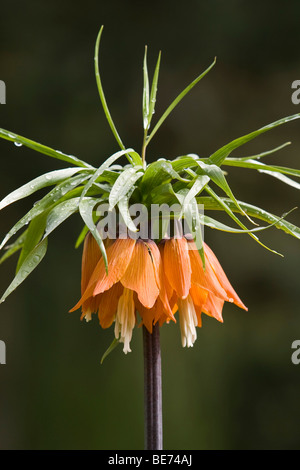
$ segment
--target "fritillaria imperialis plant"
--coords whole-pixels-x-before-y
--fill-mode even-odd
[[[221,321],[224,302],[232,302],[242,309],[247,309],[231,285],[213,251],[204,243],[202,230],[204,226],[232,233],[245,233],[266,248],[259,240],[257,233],[272,226],[300,239],[300,228],[285,220],[286,216],[278,216],[235,198],[225,177],[230,166],[251,169],[270,175],[298,189],[300,185],[289,176],[300,177],[300,170],[262,163],[261,159],[283,148],[287,143],[266,152],[249,157],[232,157],[231,152],[260,135],[278,126],[299,118],[300,114],[286,117],[230,142],[206,157],[190,154],[170,160],[162,158],[147,165],[146,151],[155,134],[176,105],[214,66],[215,61],[199,76],[179,94],[150,131],[155,106],[160,62],[159,54],[150,88],[147,66],[147,47],[145,51],[143,70],[143,136],[141,153],[125,147],[115,127],[107,105],[100,77],[98,59],[102,27],[97,38],[95,50],[95,75],[101,102],[108,122],[120,149],[108,158],[97,168],[74,156],[53,149],[1,128],[0,137],[20,146],[24,145],[38,152],[66,162],[72,166],[44,174],[9,194],[0,203],[1,209],[46,187],[53,187],[44,197],[34,204],[27,214],[16,223],[3,239],[0,248],[5,250],[0,263],[19,251],[15,277],[2,296],[1,303],[17,288],[38,265],[46,254],[49,235],[70,216],[78,212],[84,224],[76,242],[76,248],[83,244],[81,290],[81,297],[71,311],[81,308],[81,318],[89,321],[95,313],[102,328],[107,328],[114,324],[114,338],[110,347],[104,354],[102,360],[121,342],[125,353],[129,352],[132,333],[136,325],[143,324],[145,379],[145,445],[147,449],[162,449],[161,376],[159,329],[164,323],[177,322],[180,326],[182,346],[190,347],[195,342],[203,313]],[[133,205],[146,208],[147,217],[143,226],[141,217],[133,219]],[[207,213],[226,212],[232,224],[226,225]],[[114,214],[113,230],[104,230],[107,214]],[[153,216],[152,207],[164,208]],[[127,164],[119,165],[120,158],[127,159]],[[15,241],[7,245],[13,236]],[[262,220],[265,226],[257,225]]]

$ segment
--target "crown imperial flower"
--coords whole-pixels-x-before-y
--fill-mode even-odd
[[[222,309],[225,301],[233,302],[240,307],[247,310],[232,287],[216,257],[208,245],[204,244],[205,262],[205,271],[199,253],[193,240],[188,240],[184,237],[162,240],[158,245],[151,239],[146,240],[126,238],[107,241],[108,274],[106,274],[103,257],[93,236],[89,232],[85,239],[82,258],[81,300],[70,310],[82,309],[81,317],[89,321],[93,312],[98,315],[100,326],[107,328],[115,322],[115,337],[124,343],[124,353],[129,352],[133,329],[137,321],[137,314],[141,316],[141,321],[151,334],[154,323],[161,324],[176,320],[175,315],[178,310],[182,345],[189,347],[193,345],[197,337],[196,327],[202,325],[201,314],[204,313],[222,322]]]

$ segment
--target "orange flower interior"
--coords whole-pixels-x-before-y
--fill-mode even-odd
[[[147,240],[126,238],[106,241],[106,247],[108,263],[108,275],[98,245],[89,232],[85,239],[82,258],[81,299],[70,311],[74,311],[81,307],[82,312],[81,319],[91,320],[92,313],[97,313],[101,327],[108,328],[115,322],[115,337],[124,344],[123,352],[131,352],[130,345],[133,329],[137,322],[137,312],[140,316],[143,324],[151,334],[152,326],[158,322],[160,326],[171,321],[177,322],[174,316],[178,310],[181,335],[182,346],[192,347],[197,337],[196,326],[201,327],[201,316],[203,312],[223,323],[222,310],[225,301],[232,302],[241,308],[248,310],[234,290],[212,250],[204,242],[205,271],[195,243],[185,238],[172,238],[161,241],[158,245],[152,240]]]

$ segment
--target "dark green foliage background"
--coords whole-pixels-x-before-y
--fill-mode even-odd
[[[103,85],[114,121],[125,144],[139,151],[142,143],[142,63],[145,43],[148,47],[149,70],[152,77],[158,51],[163,50],[156,113],[158,117],[179,92],[217,57],[217,65],[178,107],[163,125],[148,149],[147,161],[161,157],[172,158],[191,151],[205,157],[227,142],[277,119],[300,111],[291,101],[291,83],[300,78],[299,53],[299,26],[300,4],[297,0],[279,1],[155,1],[149,2],[127,1],[43,2],[3,1],[0,8],[0,77],[7,85],[7,104],[0,107],[0,126],[52,147],[77,156],[97,166],[118,149],[102,112],[94,78],[93,57],[95,40],[100,26],[105,24],[100,54]],[[286,257],[282,259],[266,251],[246,235],[231,235],[206,229],[205,239],[218,256],[233,285],[249,309],[247,313],[231,305],[224,306],[224,325],[206,317],[193,350],[181,349],[179,325],[164,326],[161,331],[164,415],[164,444],[166,449],[299,449],[299,418],[300,367],[291,363],[292,341],[300,338],[299,281],[300,241],[274,229],[262,232],[261,239]],[[46,260],[0,308],[0,337],[7,345],[7,364],[0,366],[0,449],[143,449],[143,367],[141,329],[135,329],[131,355],[124,356],[120,347],[100,366],[100,357],[112,340],[113,330],[101,331],[96,319],[88,324],[79,321],[79,313],[66,313],[79,297],[81,250],[75,251],[74,244],[81,227],[80,216],[74,216],[51,236]],[[299,204],[299,192],[268,176],[231,168],[228,180],[237,198],[263,207],[279,215]],[[35,176],[65,165],[25,148],[0,141],[0,198]],[[242,148],[238,155],[249,155],[270,149],[290,140],[293,144],[265,161],[300,169],[300,125],[297,121],[274,130]],[[38,197],[34,196],[0,212],[0,234],[1,238]],[[14,275],[15,259],[0,267],[0,285],[2,294]],[[290,220],[300,226],[299,210],[290,215]]]

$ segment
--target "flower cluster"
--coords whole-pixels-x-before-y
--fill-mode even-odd
[[[0,244],[0,250],[6,249],[0,259],[0,264],[19,251],[15,276],[0,299],[1,304],[28,277],[46,255],[49,236],[73,214],[78,213],[84,223],[76,242],[76,249],[84,241],[82,265],[81,298],[73,309],[82,308],[82,318],[91,319],[92,312],[98,314],[101,326],[106,329],[115,322],[115,337],[124,343],[124,351],[128,353],[133,329],[140,315],[142,325],[151,333],[153,325],[179,320],[183,346],[192,346],[196,338],[196,327],[201,325],[202,312],[221,321],[224,302],[234,302],[237,306],[246,309],[230,284],[214,253],[203,241],[202,230],[206,227],[235,234],[245,233],[262,246],[273,252],[258,239],[258,232],[273,226],[300,240],[300,228],[285,219],[266,210],[235,197],[227,180],[228,167],[236,167],[268,175],[299,190],[300,184],[294,179],[300,177],[300,170],[262,162],[262,158],[283,150],[289,142],[250,157],[232,156],[232,152],[259,136],[277,127],[300,118],[300,113],[282,118],[226,143],[205,157],[202,152],[182,155],[172,159],[165,156],[147,164],[146,152],[153,138],[169,115],[183,98],[203,79],[215,64],[215,60],[174,99],[152,128],[152,121],[155,110],[161,54],[158,55],[151,86],[147,69],[147,47],[144,54],[142,107],[143,125],[143,139],[141,153],[125,146],[115,126],[106,102],[99,71],[99,49],[103,26],[97,37],[95,48],[95,76],[100,99],[108,123],[118,145],[118,150],[110,156],[104,156],[96,167],[78,157],[49,147],[5,129],[0,128],[0,138],[12,142],[19,148],[23,146],[71,165],[45,173],[13,191],[0,201],[0,210],[43,189],[53,186],[8,232]],[[138,237],[122,238],[120,230],[106,238],[99,228],[105,212],[113,215],[113,229],[121,226]],[[167,212],[174,225],[187,223],[188,231],[184,230],[180,237],[175,237],[173,231],[166,236],[164,230],[155,238],[153,231],[165,228]],[[142,216],[134,218],[137,206],[143,207],[150,216],[144,225]],[[221,220],[214,214],[226,214],[229,222]],[[22,229],[21,234],[8,244]],[[268,225],[257,225],[261,221]]]
[[[218,260],[208,245],[204,243],[205,269],[194,241],[185,237],[166,239],[157,244],[152,240],[135,240],[130,238],[109,240],[106,248],[108,264],[108,274],[106,273],[104,261],[97,243],[89,232],[85,239],[82,258],[81,299],[71,311],[82,308],[81,318],[91,320],[92,313],[97,313],[102,328],[109,328],[115,321],[115,337],[124,343],[124,353],[130,352],[130,343],[133,329],[137,321],[137,311],[141,318],[141,322],[151,334],[153,325],[158,322],[160,326],[172,320],[176,322],[175,315],[178,310],[179,316],[182,346],[192,347],[197,337],[196,327],[202,325],[201,316],[204,313],[222,322],[222,309],[225,301],[233,302],[238,306],[247,310],[228,280]]]

